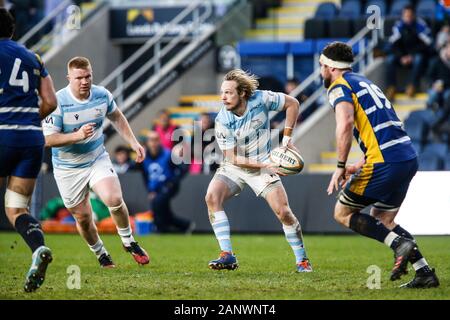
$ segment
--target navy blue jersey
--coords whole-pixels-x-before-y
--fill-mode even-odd
[[[399,162],[410,160],[417,156],[416,152],[412,145],[411,140],[403,128],[403,124],[398,118],[392,105],[379,88],[369,80],[361,75],[351,72],[346,72],[332,83],[328,90],[328,98],[333,108],[342,101],[350,102],[354,107],[354,135],[366,157],[366,163]]]
[[[0,41],[0,145],[20,147],[38,146],[44,144],[44,139],[41,126],[41,120],[39,115],[38,92],[41,78],[47,77],[48,73],[38,55],[30,51],[23,46],[9,39],[4,39]]]

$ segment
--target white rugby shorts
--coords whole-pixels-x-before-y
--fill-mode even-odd
[[[256,195],[264,197],[271,188],[281,183],[281,180],[277,174],[271,174],[263,170],[255,169],[245,169],[225,162],[218,168],[213,178],[223,181],[234,195],[239,194],[247,184],[254,191]]]
[[[61,196],[66,207],[67,208],[73,208],[82,202],[85,198],[89,191],[89,189],[102,179],[109,177],[118,177],[113,167],[108,153],[105,152],[97,158],[91,166],[84,168],[54,168],[54,176]]]

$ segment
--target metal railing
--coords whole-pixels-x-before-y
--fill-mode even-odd
[[[99,0],[95,2],[92,10],[87,13],[82,11],[79,7],[75,6],[71,0],[63,0],[56,7],[37,24],[30,29],[23,37],[19,39],[19,42],[38,54],[42,55],[51,49],[57,46],[61,46],[68,42],[70,39],[68,32],[76,33],[81,26],[81,23],[90,16],[89,14],[108,2],[104,0]]]
[[[346,43],[353,48],[355,45],[358,46],[358,55],[355,57],[353,66],[358,66],[358,73],[364,73],[368,65],[373,62],[373,50],[378,43],[379,35],[380,31],[377,29],[369,29],[365,26],[352,38]],[[314,83],[321,83],[319,58],[320,54],[316,52],[314,59],[315,71],[310,75],[291,92],[290,96],[296,97],[307,88]],[[306,101],[301,106],[302,113],[305,111],[323,97],[325,90],[321,85],[312,95],[308,97]],[[302,126],[298,126],[294,132],[293,137],[294,142],[298,139],[301,131],[297,129]],[[278,125],[277,129],[281,130],[284,126],[284,120]],[[274,133],[271,140],[277,138]],[[370,34],[370,38],[366,37]]]
[[[206,22],[209,18],[213,17],[213,11],[211,1],[196,1],[191,3],[173,19],[148,40],[135,52],[121,64],[107,77],[101,81],[99,85],[109,88],[122,110],[126,110],[136,102],[136,98],[138,87],[129,97],[125,95],[126,91],[142,84],[137,80],[141,80],[147,83],[156,83],[170,66],[173,58],[163,64],[162,59],[172,52],[172,54],[178,44],[183,43],[183,50],[187,49],[203,38],[205,34],[212,31],[214,27]],[[190,15],[192,13],[193,21],[177,35],[169,38],[171,29]],[[153,49],[153,57],[142,65],[124,80],[126,72],[132,72],[132,69],[139,60],[151,51]],[[109,126],[109,121],[105,121],[105,128]],[[151,72],[153,68],[153,73],[149,76],[146,75]]]

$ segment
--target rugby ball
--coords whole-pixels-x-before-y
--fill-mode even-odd
[[[283,173],[288,175],[292,175],[297,174],[301,172],[304,166],[304,161],[300,154],[295,150],[288,147],[279,147],[272,150],[270,154],[270,161],[280,166],[279,170]]]

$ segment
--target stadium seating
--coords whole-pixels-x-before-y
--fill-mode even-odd
[[[387,17],[386,19],[385,17],[383,28],[384,33],[384,37],[387,39],[391,36],[393,32],[393,28],[395,24],[398,19],[397,17]]]
[[[432,171],[441,170],[441,159],[440,159],[434,155],[430,154],[423,154],[419,155],[419,170],[422,171]]]
[[[426,145],[425,146],[423,150],[423,154],[428,154],[433,155],[441,159],[444,159],[446,156],[448,152],[448,147],[446,144],[442,143],[430,143]]]
[[[326,21],[321,19],[309,19],[305,21],[304,38],[307,39],[315,39],[324,38],[328,37],[328,25]]]
[[[442,169],[449,171],[450,171],[450,154],[447,154],[447,155],[444,160],[444,168]]]
[[[386,16],[387,8],[386,1],[382,0],[368,0],[364,8],[363,14],[364,16],[367,12],[367,8],[374,5],[378,7],[380,10],[381,17],[382,16]]]
[[[407,0],[397,0],[392,3],[391,8],[389,12],[389,16],[398,17],[400,17],[403,9],[406,5],[411,4],[411,1]]]
[[[352,20],[348,18],[337,18],[332,20],[329,24],[329,29],[328,34],[330,38],[351,38],[354,33]]]
[[[424,141],[427,130],[427,126],[425,124],[421,119],[415,118],[408,118],[405,122],[405,128],[408,134],[412,140],[414,142],[420,144]]]
[[[339,10],[335,3],[331,2],[325,2],[318,5],[314,18],[321,19],[323,19],[330,20],[334,18],[338,15],[339,11]]]
[[[347,1],[343,3],[341,9],[339,13],[339,18],[348,18],[355,19],[360,17],[361,13],[361,2],[356,0],[350,0],[352,1]]]
[[[435,16],[436,4],[434,0],[422,0],[417,3],[416,11],[418,16],[424,18],[433,19]]]
[[[314,54],[320,53],[327,44],[332,41],[342,41],[347,42],[349,38],[338,37],[334,38],[324,38],[316,40],[309,39],[299,42],[277,42],[269,41],[265,42],[249,41],[242,41],[238,43],[237,48],[238,52],[241,57],[241,67],[254,73],[256,73],[260,76],[271,76],[276,77],[283,84],[286,80],[286,60],[288,55],[292,54],[294,59],[294,70],[296,78],[303,79],[313,72],[314,64]],[[359,52],[359,48],[356,44],[353,49],[356,54]]]
[[[413,140],[412,143],[413,146],[417,153],[420,154],[422,151],[422,147],[421,143],[417,142]],[[411,138],[412,139],[411,135],[409,133],[409,135]]]

